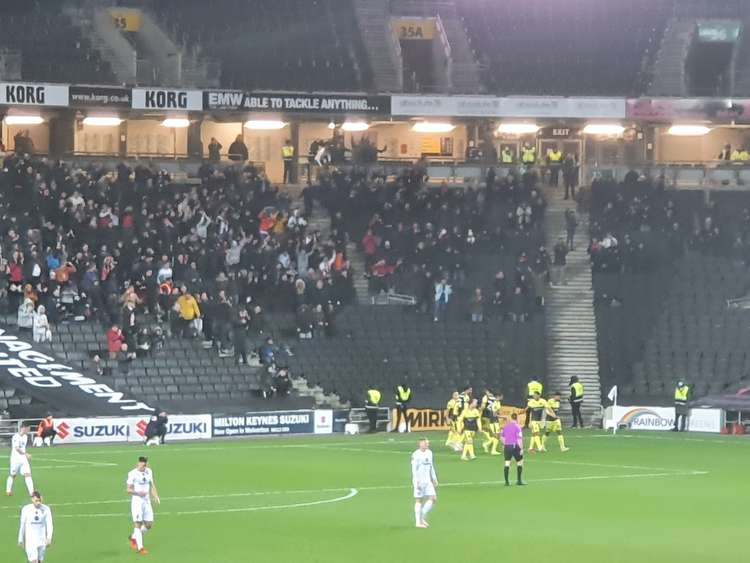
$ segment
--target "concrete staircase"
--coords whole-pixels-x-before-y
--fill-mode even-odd
[[[550,288],[547,294],[545,312],[548,377],[547,391],[560,390],[565,400],[569,394],[569,378],[576,374],[584,385],[586,397],[582,411],[585,424],[589,425],[593,416],[599,415],[601,400],[596,324],[594,311],[591,269],[586,249],[588,226],[588,215],[579,213],[575,249],[567,257],[567,285]],[[566,237],[564,212],[570,208],[575,209],[576,205],[574,201],[562,199],[562,188],[548,190],[546,195],[549,203],[545,218],[545,230],[547,238],[547,246],[550,252],[559,237]],[[567,399],[560,408],[567,414],[571,411]]]
[[[468,39],[466,30],[462,20],[458,13],[455,2],[440,2],[438,10],[446,36],[451,47],[451,81],[453,93],[478,94],[481,90],[479,67]]]
[[[292,386],[299,396],[311,398],[315,403],[316,407],[328,406],[335,409],[345,409],[351,406],[349,402],[342,402],[339,396],[334,393],[326,394],[320,386],[316,386],[310,387],[306,379],[301,377],[293,377]]]
[[[696,23],[695,19],[682,19],[673,17],[669,21],[665,30],[653,68],[653,79],[648,89],[648,94],[654,96],[687,96],[687,85],[685,67],[685,62],[694,34]]]
[[[375,90],[379,92],[399,92],[403,90],[403,65],[398,40],[394,37],[390,23],[389,0],[354,0],[354,8],[358,23],[359,30],[367,52],[372,71]]]

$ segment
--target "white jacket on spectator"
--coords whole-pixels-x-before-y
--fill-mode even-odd
[[[33,317],[33,340],[36,342],[47,342],[51,341],[51,332],[49,322],[46,314],[46,310],[44,306],[40,305]]]
[[[435,302],[438,302],[444,294],[444,299],[446,304],[448,303],[450,298],[452,294],[452,288],[449,284],[444,284],[441,282],[437,282],[435,285]]]
[[[17,317],[17,323],[19,328],[32,329],[34,322],[34,303],[30,298],[26,297],[19,307]]]

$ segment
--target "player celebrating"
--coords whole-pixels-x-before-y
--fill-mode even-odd
[[[483,448],[486,453],[491,453],[491,455],[502,455],[496,450],[499,443],[500,421],[503,395],[494,396],[491,391],[487,390],[482,400],[483,432],[487,439],[483,443]]]
[[[461,438],[457,428],[457,421],[460,414],[458,410],[459,408],[459,393],[454,391],[451,398],[446,405],[447,413],[447,417],[449,425],[449,433],[445,445],[451,448],[455,451],[459,451]]]
[[[29,563],[41,563],[44,559],[45,553],[52,541],[53,529],[52,514],[50,508],[42,503],[41,494],[37,491],[32,491],[31,496],[32,503],[25,506],[21,510],[18,540],[19,546],[25,549]]]
[[[425,437],[419,440],[419,448],[413,452],[411,459],[412,473],[412,480],[414,491],[415,504],[414,508],[416,528],[425,528],[429,527],[426,517],[436,500],[436,488],[438,484],[433,462],[433,454],[429,447],[429,442]]]
[[[546,418],[545,433],[542,439],[542,444],[543,448],[546,448],[546,441],[551,432],[556,432],[561,452],[567,452],[570,448],[566,447],[564,438],[562,432],[562,425],[558,413],[560,406],[561,393],[555,392],[551,398],[546,401]]]
[[[529,445],[529,452],[535,451],[535,445],[540,452],[547,451],[541,441],[541,434],[543,423],[543,417],[546,407],[546,401],[540,397],[540,393],[535,392],[527,404],[527,412],[530,413],[530,426],[532,434]]]
[[[148,458],[139,456],[137,467],[128,473],[126,484],[128,493],[131,497],[131,511],[134,524],[134,530],[130,538],[131,547],[144,556],[149,552],[144,548],[143,535],[153,526],[154,516],[151,500],[152,496],[156,503],[161,504],[156,487],[153,472],[148,466]]]
[[[526,484],[522,479],[523,467],[523,441],[522,430],[517,421],[517,414],[512,412],[511,419],[504,426],[502,432],[502,436],[504,447],[504,472],[505,486],[510,486],[509,476],[511,460],[515,459],[517,468],[517,485],[522,486]]]
[[[23,474],[29,496],[34,492],[34,487],[32,478],[30,465],[31,455],[26,452],[28,442],[29,422],[22,422],[19,431],[12,437],[10,461],[10,472],[6,482],[6,495],[11,497],[13,484],[16,476],[19,473]]]
[[[463,440],[464,444],[461,459],[464,461],[473,460],[475,457],[473,442],[476,432],[482,430],[481,415],[476,398],[471,400],[468,407],[464,410],[459,418],[459,422],[463,429]]]

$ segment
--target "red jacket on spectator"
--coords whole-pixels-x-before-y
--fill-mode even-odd
[[[20,283],[23,279],[23,270],[22,265],[14,262],[9,263],[9,278],[11,283]]]
[[[108,329],[106,334],[108,351],[110,355],[116,355],[121,349],[122,343],[124,342],[124,338],[121,330],[117,327],[112,327]]]
[[[364,236],[361,242],[363,249],[364,253],[369,256],[374,255],[377,250],[380,241],[374,234],[369,233]]]
[[[396,271],[397,265],[391,265],[387,264],[385,260],[380,260],[372,266],[372,275],[376,277],[385,277],[391,275]]]

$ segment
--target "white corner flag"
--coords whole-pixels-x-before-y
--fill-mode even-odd
[[[611,401],[616,404],[617,400],[618,390],[617,384],[611,388],[611,389],[608,394],[608,399]]]
[[[613,402],[613,407],[617,407],[618,388],[615,384],[610,390],[607,396],[609,400]],[[613,412],[614,417],[613,434],[614,436],[617,431],[617,419]]]

